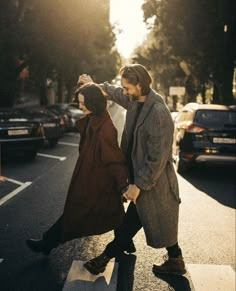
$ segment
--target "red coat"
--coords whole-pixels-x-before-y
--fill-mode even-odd
[[[78,123],[80,135],[79,155],[70,184],[62,218],[62,240],[67,240],[80,237],[101,234],[114,229],[121,223],[124,213],[124,209],[121,197],[121,189],[125,187],[128,183],[128,173],[125,158],[118,144],[117,137],[117,131],[110,117],[109,113],[106,110],[102,116],[95,116],[82,118]]]

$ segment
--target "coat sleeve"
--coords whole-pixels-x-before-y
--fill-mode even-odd
[[[115,102],[124,108],[127,109],[130,101],[128,97],[127,96],[123,94],[123,90],[122,87],[118,87],[111,85],[107,82],[100,84],[100,86],[103,90],[108,96],[109,99]]]
[[[128,182],[128,170],[126,160],[124,155],[118,144],[117,137],[117,131],[115,127],[113,126],[105,126],[100,136],[99,148],[101,163],[106,167],[108,167],[109,174],[113,177],[116,182],[117,190],[121,192],[121,190],[125,188],[129,183]]]
[[[139,169],[135,174],[135,184],[139,187],[144,190],[151,190],[152,187],[154,187],[166,166],[167,162],[170,158],[172,151],[173,129],[173,123],[170,115],[168,110],[165,105],[161,104],[157,104],[154,108],[150,114],[148,118],[148,122],[145,128],[147,131],[147,135],[145,147],[145,156],[144,160]]]

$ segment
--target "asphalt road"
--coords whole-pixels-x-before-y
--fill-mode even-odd
[[[16,194],[0,205],[0,291],[53,291],[62,290],[73,261],[85,261],[99,254],[107,243],[113,236],[112,232],[99,236],[77,239],[60,246],[52,252],[48,258],[31,253],[25,245],[25,240],[30,237],[38,238],[58,217],[62,213],[65,199],[72,172],[78,155],[78,146],[79,136],[76,132],[64,136],[53,150],[46,147],[42,149],[34,161],[25,163],[21,160],[10,160],[2,163],[2,175],[8,179],[0,183],[0,200],[10,193]],[[183,177],[178,175],[182,201],[180,211],[179,240],[189,272],[184,276],[180,277],[166,276],[158,277],[152,273],[152,263],[162,263],[162,257],[165,253],[164,249],[155,250],[146,246],[143,231],[139,232],[134,240],[137,250],[134,255],[126,255],[121,259],[117,273],[117,291],[131,291],[172,290],[187,291],[191,290],[202,291],[201,287],[197,288],[193,280],[194,275],[193,270],[197,269],[201,276],[205,276],[205,280],[213,284],[214,278],[208,266],[227,267],[235,270],[235,168],[215,168],[200,168],[195,170],[187,176]],[[119,130],[119,137],[123,126],[124,112],[112,105],[111,113],[115,123]],[[222,269],[221,275],[225,279],[226,269]],[[22,191],[15,191],[21,187]],[[212,291],[221,289],[207,289]]]

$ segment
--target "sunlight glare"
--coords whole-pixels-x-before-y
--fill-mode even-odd
[[[126,58],[128,58],[136,46],[138,46],[144,40],[147,33],[146,27],[143,21],[143,12],[141,6],[144,1],[142,0],[110,0],[110,19],[111,23],[116,25],[115,26],[122,32],[116,36],[117,39],[116,44],[119,52]]]

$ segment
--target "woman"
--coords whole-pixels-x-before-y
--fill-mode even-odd
[[[80,108],[84,112],[85,117],[79,120],[77,124],[80,134],[79,155],[71,180],[67,196],[63,214],[49,230],[43,234],[42,240],[28,239],[26,242],[29,248],[35,252],[41,252],[46,255],[49,255],[50,251],[61,243],[77,238],[104,233],[114,229],[121,224],[124,214],[124,209],[121,196],[122,191],[128,184],[128,173],[125,158],[117,143],[117,131],[106,108],[107,103],[102,90],[97,84],[91,83],[79,88],[76,92]]]

